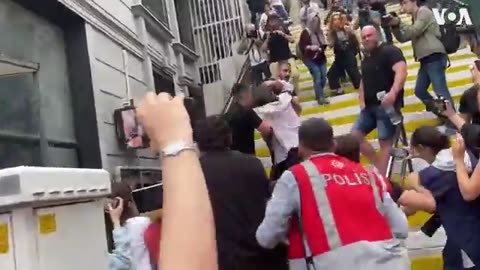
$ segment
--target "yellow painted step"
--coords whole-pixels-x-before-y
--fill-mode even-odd
[[[469,59],[470,58],[475,57],[475,55],[470,53],[462,53],[464,54],[458,53],[460,54],[456,54],[449,56],[451,62],[459,60]],[[417,69],[420,67],[420,63],[418,62],[414,62],[416,63],[409,64],[408,67],[409,70],[416,69]],[[300,73],[309,73],[308,68],[302,65],[299,69],[298,69]],[[330,63],[326,65],[329,67],[332,64]]]
[[[411,261],[411,269],[414,270],[443,270],[443,260],[441,255],[439,254],[440,255],[430,256],[412,258]]]
[[[305,108],[302,112],[302,116],[321,113],[345,108],[349,107],[358,106],[358,99],[356,98],[346,100],[337,102],[333,102],[328,105],[311,107],[309,108]],[[462,86],[466,86],[472,82],[471,78],[462,78],[464,79],[451,80],[447,82],[448,88],[454,88]],[[414,94],[414,87],[405,89],[404,97],[413,96]],[[432,87],[430,86],[429,90],[431,91]]]
[[[428,125],[432,126],[440,124],[438,123],[440,122],[436,119],[417,119],[419,120],[414,120],[410,121],[407,123],[405,123],[405,129],[407,133],[411,133],[412,132],[416,129],[421,126]],[[270,153],[268,149],[269,148],[259,148],[261,149],[256,149],[256,156],[259,157],[270,157]],[[377,130],[373,130],[367,137],[368,140],[378,138]]]

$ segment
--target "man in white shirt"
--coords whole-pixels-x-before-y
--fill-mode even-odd
[[[264,84],[278,97],[277,101],[269,103],[258,108],[254,109],[257,114],[271,125],[273,132],[272,140],[271,144],[273,152],[274,162],[271,178],[275,180],[279,178],[284,171],[298,162],[298,131],[300,124],[300,119],[293,105],[293,87],[286,81],[276,80],[278,81],[268,81]]]
[[[308,15],[312,13],[319,12],[320,8],[318,4],[309,0],[302,0],[302,7],[300,10],[300,20],[302,28],[305,28],[308,19]]]

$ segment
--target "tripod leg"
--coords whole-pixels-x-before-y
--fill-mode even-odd
[[[401,128],[401,133],[402,141],[403,145],[407,147],[409,146],[409,143],[407,137],[405,128],[403,124],[403,122]],[[408,168],[409,172],[413,172],[413,167],[412,160],[410,159],[408,159],[406,163],[407,163]]]
[[[395,158],[393,154],[391,154],[388,162],[386,174],[385,174],[388,179],[391,179],[391,177],[393,173],[393,169],[395,161]],[[401,138],[401,130],[402,130],[401,126],[397,126],[396,129],[395,134],[393,138],[393,148],[397,148],[399,143],[399,141]]]

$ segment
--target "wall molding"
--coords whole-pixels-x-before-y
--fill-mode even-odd
[[[131,8],[133,15],[144,18],[148,31],[157,38],[170,44],[175,37],[168,27],[156,18],[144,5],[140,4],[134,4]]]
[[[84,19],[84,20],[95,28],[103,33],[126,49],[131,53],[143,60],[143,56],[142,51],[144,46],[136,34],[125,26],[113,16],[92,0],[57,0],[61,3]]]
[[[188,47],[184,44],[180,42],[174,42],[172,45],[173,50],[177,53],[181,54],[185,57],[189,59],[190,61],[195,62],[199,59],[200,55]]]
[[[180,86],[194,87],[196,86],[195,79],[189,74],[185,74],[180,76],[179,76],[177,85],[178,84]]]

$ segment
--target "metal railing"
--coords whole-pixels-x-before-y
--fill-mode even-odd
[[[220,60],[233,56],[232,44],[241,39],[243,28],[243,21],[241,7],[241,0],[196,0],[191,2],[190,11],[192,19],[192,23],[194,42],[196,50],[201,56],[197,63],[199,68],[202,83],[207,84],[213,83],[222,80],[222,73],[220,69]]]
[[[235,84],[240,83],[244,80],[245,75],[247,75],[250,70],[250,61],[248,55],[251,49],[251,47],[250,47],[246,54],[247,54],[247,58],[246,58],[244,63],[241,68],[239,76],[238,76],[236,81]],[[222,114],[225,114],[229,109],[233,101],[233,96],[232,87],[230,90],[229,96],[225,105],[222,111]]]

